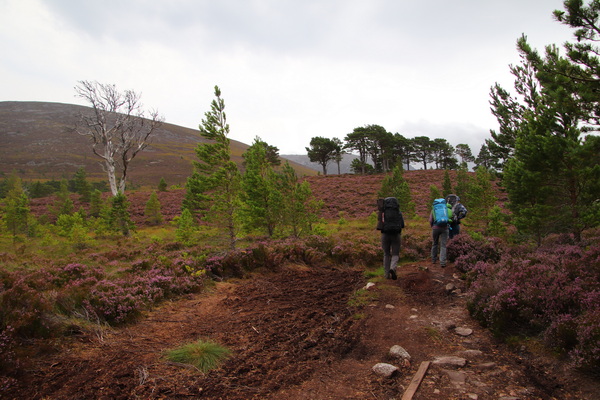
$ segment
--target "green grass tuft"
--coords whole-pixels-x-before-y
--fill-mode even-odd
[[[228,358],[231,353],[229,349],[214,342],[199,340],[197,342],[187,344],[175,349],[166,352],[166,356],[169,361],[185,364],[189,364],[194,366],[203,372],[207,372],[220,366],[220,364]]]
[[[363,307],[368,305],[377,300],[378,296],[377,294],[373,292],[366,289],[360,289],[355,291],[349,299],[347,304],[351,307]]]

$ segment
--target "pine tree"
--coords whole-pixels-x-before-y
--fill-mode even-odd
[[[129,236],[130,232],[136,228],[131,218],[128,209],[129,203],[126,197],[123,193],[118,193],[117,195],[111,198],[111,206],[108,215],[108,220],[107,222],[110,230],[114,232],[119,232],[124,236]]]
[[[250,231],[256,229],[263,229],[269,236],[273,236],[278,227],[282,225],[282,196],[278,186],[278,176],[269,162],[267,155],[267,144],[256,137],[254,142],[243,155],[245,166],[245,172],[242,177],[242,202],[241,213],[245,230]]]
[[[493,236],[500,237],[504,236],[507,230],[505,224],[506,216],[502,214],[501,208],[497,205],[494,205],[490,210],[487,217],[488,222],[487,224],[486,233]]]
[[[160,181],[158,185],[158,190],[162,192],[168,191],[167,190],[167,183],[163,176]]]
[[[429,202],[430,208],[432,204],[433,204],[434,200],[442,197],[442,194],[437,186],[432,184],[429,189],[430,189]]]
[[[283,215],[282,222],[291,232],[294,237],[298,237],[303,234],[311,232],[315,223],[319,221],[319,212],[323,205],[322,201],[316,200],[312,193],[310,185],[307,181],[299,182],[297,174],[287,161],[283,167],[280,177],[280,188],[282,196]]]
[[[488,146],[484,144],[484,145],[481,146],[479,153],[475,160],[475,167],[483,166],[484,167],[489,170],[492,168],[492,167],[496,162],[491,154],[488,149]]]
[[[445,198],[450,194],[452,194],[452,185],[449,172],[448,170],[445,170],[443,183],[442,185],[442,189],[444,198]]]
[[[91,199],[91,186],[87,180],[87,175],[84,167],[80,167],[77,171],[74,176],[73,180],[74,186],[74,191],[80,195],[80,201],[88,203]]]
[[[456,177],[456,185],[454,188],[454,194],[458,195],[461,199],[461,203],[468,204],[469,200],[469,190],[471,182],[466,166],[462,166],[462,167],[458,169]]]
[[[189,209],[185,208],[182,212],[181,216],[176,219],[177,228],[175,233],[177,241],[178,241],[186,245],[191,245],[193,241],[195,233],[197,232],[197,225],[192,214]]]
[[[90,201],[89,216],[97,218],[101,215],[103,205],[102,198],[102,193],[97,189],[91,192]]]
[[[4,213],[3,217],[6,228],[13,236],[14,239],[20,234],[29,234],[30,228],[30,215],[29,200],[23,189],[21,181],[15,174],[12,174],[7,181],[7,188],[8,192],[4,202]]]
[[[161,204],[156,193],[157,192],[152,192],[145,206],[145,211],[144,213],[146,221],[151,225],[160,225],[163,221],[163,217],[161,211]]]
[[[64,178],[60,183],[60,189],[57,195],[57,197],[52,207],[54,215],[55,214],[57,218],[61,215],[69,215],[73,214],[74,210],[74,204],[70,197],[70,193],[68,189],[68,183]]]
[[[238,225],[236,220],[240,204],[240,186],[241,176],[235,162],[231,160],[230,141],[227,137],[229,133],[229,126],[226,121],[225,104],[219,88],[215,85],[215,98],[211,104],[211,111],[205,113],[205,117],[200,126],[200,135],[209,141],[197,144],[196,153],[199,161],[194,162],[194,171],[187,181],[186,186],[186,193],[183,206],[193,213],[202,213],[203,220],[211,222],[228,234],[230,248],[234,249],[237,238]]]
[[[595,121],[594,111],[597,106],[596,86],[588,71],[560,56],[556,46],[547,46],[545,58],[531,48],[524,37],[517,42],[522,59],[521,64],[511,69],[515,77],[515,90],[524,97],[523,113],[512,116],[519,123],[514,130],[516,136],[513,155],[506,163],[503,172],[503,180],[509,199],[509,206],[513,214],[513,220],[520,232],[534,236],[539,244],[546,234],[570,231],[576,240],[580,240],[583,230],[600,225],[600,216],[596,201],[600,196],[600,137],[586,134],[587,130],[586,123]],[[588,66],[599,62],[595,52],[591,53]]]
[[[415,205],[412,198],[409,186],[404,177],[404,171],[400,163],[393,168],[391,175],[388,175],[383,179],[381,188],[377,195],[381,198],[392,197],[396,197],[400,204],[400,208],[403,214],[407,217],[409,217],[415,214]]]
[[[495,204],[497,200],[492,184],[492,177],[489,171],[485,167],[481,166],[475,170],[475,177],[471,182],[469,189],[469,212],[476,216],[478,216],[485,220],[490,212],[490,211]]]

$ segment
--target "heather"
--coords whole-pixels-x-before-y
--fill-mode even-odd
[[[332,236],[345,234],[336,228],[324,236],[314,235],[299,239],[250,239],[244,246],[231,251],[224,251],[222,247],[203,244],[189,246],[154,235],[150,237],[138,234],[130,238],[120,238],[111,245],[107,238],[102,246],[97,239],[94,248],[86,248],[55,258],[42,250],[40,254],[29,248],[28,261],[19,265],[18,258],[5,253],[6,267],[0,271],[0,319],[2,323],[2,352],[9,355],[13,344],[21,339],[54,337],[83,329],[90,324],[104,324],[117,325],[134,322],[148,310],[165,300],[203,290],[213,281],[236,277],[241,278],[254,271],[274,270],[286,263],[302,264],[314,267],[326,265],[360,265],[377,268],[381,255],[377,240],[372,235],[341,239]]]
[[[577,367],[597,369],[600,365],[600,236],[592,234],[580,243],[575,242],[571,235],[555,235],[547,237],[540,247],[516,246],[509,247],[495,238],[476,240],[464,234],[449,246],[449,252],[456,261],[456,267],[465,273],[469,280],[469,310],[474,317],[500,337],[538,337],[550,348],[563,355],[568,355],[570,362]]]
[[[289,263],[317,269],[328,266],[364,268],[367,276],[376,276],[381,266],[382,255],[376,226],[375,201],[384,175],[352,176],[308,177],[314,194],[324,205],[311,232],[300,237],[266,236],[256,232],[240,236],[234,249],[228,248],[227,239],[214,228],[191,218],[191,226],[186,229],[181,210],[183,190],[130,192],[127,197],[132,229],[126,237],[104,223],[101,215],[95,217],[91,205],[72,196],[75,213],[56,216],[53,212],[54,197],[36,199],[30,203],[32,216],[37,220],[32,236],[0,236],[0,257],[3,267],[0,271],[0,369],[6,371],[17,364],[19,347],[25,342],[39,338],[59,338],[107,327],[134,323],[148,311],[165,301],[205,290],[215,281],[247,277],[251,274],[275,270]],[[473,316],[498,335],[507,339],[518,337],[542,341],[579,367],[598,368],[599,352],[599,268],[598,231],[586,230],[580,243],[570,235],[549,235],[538,245],[513,234],[501,199],[488,216],[473,195],[468,206],[470,213],[463,225],[463,233],[448,243],[448,259],[468,282],[469,307]],[[431,231],[427,222],[429,194],[430,181],[441,187],[442,171],[406,171],[405,175],[415,206],[415,214],[407,217],[407,227],[403,232],[400,264],[427,261],[431,245]],[[159,224],[146,218],[146,206],[151,196],[157,197],[163,221]],[[449,178],[456,181],[458,175],[450,170]]]

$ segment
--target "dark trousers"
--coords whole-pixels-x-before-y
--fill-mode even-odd
[[[449,227],[450,227],[449,234],[449,239],[453,239],[452,238],[460,233],[460,225],[457,221],[457,223],[451,223]]]
[[[399,259],[399,255],[401,246],[401,233],[382,233],[381,237],[381,241],[382,247],[384,254],[384,267],[385,277],[388,278],[391,270],[396,270],[397,264]]]

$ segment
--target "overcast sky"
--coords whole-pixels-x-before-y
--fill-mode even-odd
[[[489,131],[498,125],[489,108],[489,91],[496,81],[511,91],[514,83],[508,66],[519,62],[515,41],[525,33],[533,46],[541,51],[549,44],[561,45],[572,37],[572,30],[554,20],[551,11],[563,8],[561,0],[121,0],[0,0],[0,101],[42,101],[88,105],[75,96],[74,88],[81,79],[115,84],[119,90],[131,89],[141,94],[145,107],[159,110],[167,122],[197,129],[214,98],[214,85],[220,86],[231,130],[229,138],[249,144],[257,137],[279,148],[281,154],[304,154],[312,136],[343,138],[357,127],[374,124],[407,137],[424,136],[447,139],[451,144],[468,143],[476,156]]]

